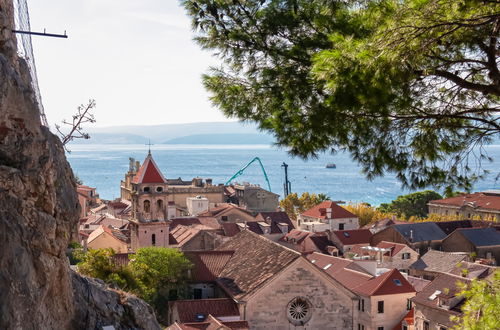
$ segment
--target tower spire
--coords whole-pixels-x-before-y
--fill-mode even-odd
[[[151,145],[154,145],[152,144],[151,143],[150,138],[148,144],[145,145],[148,145],[148,155],[151,155]]]

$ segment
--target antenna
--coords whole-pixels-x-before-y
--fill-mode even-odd
[[[52,37],[63,38],[68,38],[68,37],[65,30],[64,33],[65,34],[60,34],[46,33],[46,32],[45,28],[43,33],[41,32],[26,31],[20,30],[10,30],[14,33],[21,34],[35,35],[40,36]]]

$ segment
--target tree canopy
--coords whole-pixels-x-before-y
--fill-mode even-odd
[[[328,196],[321,193],[317,194],[305,192],[299,197],[297,193],[289,194],[287,197],[280,201],[280,205],[291,219],[296,220],[298,215],[311,208],[317,205],[326,200],[330,200]]]
[[[473,183],[485,174],[480,165],[489,159],[482,146],[500,133],[499,105],[500,81],[497,59],[500,25],[500,2],[491,0],[382,0],[375,1],[274,0],[181,0],[191,18],[198,43],[221,58],[221,67],[212,67],[202,80],[211,95],[212,102],[228,116],[257,122],[262,129],[273,132],[279,145],[287,147],[292,154],[311,158],[324,151],[346,151],[360,164],[368,179],[393,172],[404,186],[414,189],[431,185],[471,189]]]
[[[382,203],[378,209],[380,211],[384,213],[393,213],[406,218],[414,217],[423,218],[428,215],[428,208],[427,203],[432,200],[442,199],[442,197],[439,193],[429,190],[417,192],[399,196],[394,200],[390,203]]]
[[[500,311],[500,271],[496,271],[494,275],[488,279],[478,280],[473,280],[469,286],[463,285],[461,293],[466,300],[461,308],[463,316],[454,318],[458,323],[455,329],[476,330],[491,330],[498,329],[500,324],[498,318]]]

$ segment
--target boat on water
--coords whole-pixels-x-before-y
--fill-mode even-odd
[[[335,169],[336,168],[336,164],[334,163],[328,163],[327,165],[326,163],[326,168],[331,168]]]

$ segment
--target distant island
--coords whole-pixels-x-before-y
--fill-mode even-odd
[[[229,144],[272,144],[273,140],[271,136],[260,134],[197,134],[171,139],[163,142],[166,144],[216,144],[220,145]]]
[[[99,128],[93,127],[87,128],[91,138],[87,140],[76,140],[71,143],[80,144],[144,144],[150,142],[156,144],[206,144],[210,145],[219,144],[273,144],[274,140],[273,136],[267,133],[261,132],[253,123],[229,122],[213,122],[209,123],[171,124],[148,126],[116,126]]]

